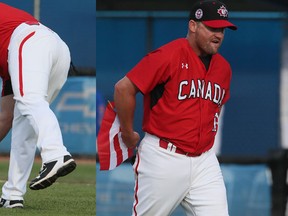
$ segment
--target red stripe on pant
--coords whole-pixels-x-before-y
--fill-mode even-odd
[[[35,34],[35,31],[31,33],[24,38],[21,43],[19,47],[19,54],[18,58],[19,64],[19,82],[20,94],[23,98],[24,93],[23,90],[23,81],[22,64],[22,53],[23,47],[26,41],[30,38]]]
[[[137,216],[136,206],[138,205],[138,198],[137,194],[138,190],[138,167],[140,162],[140,158],[138,152],[137,155],[137,160],[138,158],[137,163],[135,169],[136,178],[135,187],[135,194],[134,192],[135,203],[133,208],[134,212],[134,215]]]

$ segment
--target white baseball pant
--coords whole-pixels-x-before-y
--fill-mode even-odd
[[[217,159],[213,151],[208,151],[197,157],[189,157],[174,152],[174,147],[169,150],[159,147],[159,138],[150,134],[146,133],[140,144],[135,162],[133,166],[136,176],[134,204],[132,216],[170,216],[179,204],[183,207],[187,216],[228,216],[228,208],[226,195],[226,191],[221,170]]]
[[[8,59],[9,73],[11,78],[15,101],[13,126],[12,127],[12,138],[9,169],[8,176],[8,180],[4,185],[2,189],[2,198],[10,200],[22,200],[23,196],[26,192],[26,186],[33,164],[36,149],[36,145],[39,148],[43,164],[69,154],[63,143],[61,131],[56,117],[50,108],[49,105],[57,95],[67,79],[70,63],[70,53],[67,46],[56,33],[41,24],[37,25],[31,25],[24,23],[15,28],[10,41]]]

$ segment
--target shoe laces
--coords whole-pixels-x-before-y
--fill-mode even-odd
[[[40,175],[46,171],[47,167],[45,163],[43,163],[40,170],[38,175],[37,178],[41,176]]]

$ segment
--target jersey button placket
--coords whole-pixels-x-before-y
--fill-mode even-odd
[[[197,146],[196,147],[196,152],[198,149],[197,147],[200,146],[201,146],[202,135],[203,129],[203,123],[202,125],[203,119],[203,101],[201,97],[199,98],[199,102],[200,110],[199,108],[200,112],[200,119],[199,124],[200,122],[199,129],[199,138]]]

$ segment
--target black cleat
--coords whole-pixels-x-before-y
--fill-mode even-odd
[[[8,200],[1,198],[0,203],[0,208],[23,208],[23,200]]]
[[[66,155],[58,160],[50,162],[44,164],[37,177],[31,181],[30,186],[29,184],[30,189],[35,190],[44,189],[52,185],[57,179],[59,177],[65,176],[70,173],[76,168],[76,164],[72,157],[70,155]]]

